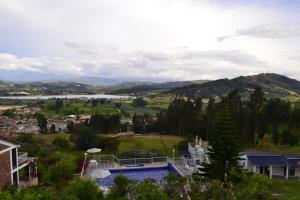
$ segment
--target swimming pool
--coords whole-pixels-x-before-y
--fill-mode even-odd
[[[171,171],[179,176],[181,175],[174,169],[172,165],[170,165],[165,167],[141,168],[122,169],[114,170],[109,170],[111,174],[111,175],[105,178],[101,179],[96,179],[96,181],[99,185],[104,186],[108,186],[113,185],[114,178],[120,174],[122,174],[129,178],[131,180],[141,181],[145,179],[150,178],[155,180],[158,182],[162,181],[164,177],[168,175]]]

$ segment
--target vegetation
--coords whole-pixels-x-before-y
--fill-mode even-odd
[[[234,121],[232,115],[229,110],[225,110],[219,116],[215,125],[214,130],[213,138],[210,143],[211,147],[208,149],[209,163],[204,165],[204,169],[201,170],[205,172],[205,174],[203,174],[211,179],[217,179],[226,184],[230,180],[227,180],[231,178],[231,174],[233,170],[238,170],[238,164],[240,149],[241,149],[240,145],[240,141]]]

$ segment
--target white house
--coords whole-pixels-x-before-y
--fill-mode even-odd
[[[246,152],[242,152],[241,155],[242,160],[240,162],[241,168],[248,170],[253,171],[254,173],[266,175],[270,178],[276,177],[287,178],[285,179],[292,178],[300,178],[300,155],[282,154],[274,153],[259,151],[250,151]]]

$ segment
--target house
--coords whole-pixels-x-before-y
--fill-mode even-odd
[[[283,178],[287,179],[292,178],[300,178],[300,154],[298,155],[278,153],[274,153],[261,151],[249,151],[245,152],[241,152],[240,155],[241,160],[239,162],[240,167],[245,170],[251,171],[257,174],[265,175],[271,178]],[[203,163],[209,163],[209,159],[207,153],[208,152],[206,144],[196,137],[195,142],[188,143],[188,150],[190,159],[188,159],[190,166],[195,166],[195,172],[202,173],[201,170]]]
[[[0,188],[10,184],[10,185],[14,185],[18,187],[24,187],[28,185],[35,185],[38,183],[37,174],[37,158],[28,157],[28,154],[23,152],[19,152],[20,144],[14,140],[10,139],[0,136]]]
[[[267,175],[270,179],[275,177],[288,179],[289,178],[300,178],[300,155],[285,154],[273,153],[261,151],[250,151],[248,152],[242,152],[241,155],[242,160],[240,162],[240,166],[244,169],[251,171],[257,174]]]

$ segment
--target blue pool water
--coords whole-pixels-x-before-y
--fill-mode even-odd
[[[137,168],[127,169],[115,170],[111,170],[110,169],[111,175],[103,179],[96,179],[96,181],[99,185],[104,186],[108,186],[113,185],[114,178],[120,174],[122,174],[128,177],[129,179],[139,181],[150,178],[155,180],[158,182],[162,181],[164,177],[168,175],[171,171],[179,176],[180,176],[178,172],[170,165],[165,167],[149,168]]]

